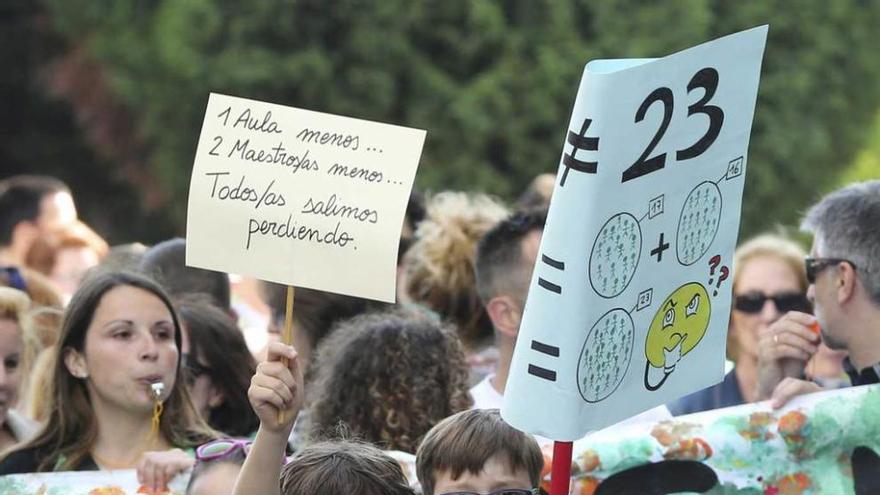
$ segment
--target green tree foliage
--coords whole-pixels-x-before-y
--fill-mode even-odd
[[[182,226],[192,160],[208,93],[213,91],[322,111],[428,129],[429,133],[419,173],[419,186],[434,190],[449,188],[485,190],[511,199],[538,173],[556,170],[571,108],[584,63],[590,59],[661,56],[722,35],[764,23],[771,25],[751,146],[744,210],[745,233],[796,220],[799,211],[835,180],[861,146],[880,99],[880,62],[873,37],[880,22],[880,2],[862,0],[733,2],[702,0],[655,2],[644,0],[450,0],[409,1],[317,0],[101,0],[47,0],[56,28],[71,40],[79,40],[103,68],[117,97],[131,110],[139,137],[147,144],[146,161],[170,192],[171,216]]]
[[[132,239],[155,239],[170,235],[175,229],[159,201],[151,212],[142,192],[143,181],[132,180],[137,167],[128,167],[126,162],[106,159],[86,135],[101,136],[103,141],[114,140],[114,134],[107,129],[123,129],[133,125],[129,116],[108,111],[107,105],[91,105],[87,112],[80,112],[77,105],[70,103],[79,96],[91,101],[101,101],[104,95],[85,67],[64,62],[85,58],[85,54],[78,54],[63,37],[49,29],[44,6],[30,0],[0,0],[0,52],[0,103],[0,179],[16,174],[36,173],[57,176],[67,182],[77,196],[80,213],[112,243],[127,242]],[[79,125],[83,122],[91,123],[88,127]]]
[[[868,143],[856,157],[851,166],[839,177],[838,181],[840,186],[854,182],[877,179],[880,179],[880,112],[878,112],[870,133]]]

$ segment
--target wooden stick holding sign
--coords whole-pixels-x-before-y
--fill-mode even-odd
[[[286,300],[285,323],[282,335],[282,342],[286,345],[292,345],[292,320],[295,291],[293,285],[287,285]],[[278,419],[279,424],[283,424],[285,421],[285,411],[279,410]],[[282,364],[286,369],[289,365],[289,361],[286,357],[282,357]],[[297,392],[302,393],[302,391]]]

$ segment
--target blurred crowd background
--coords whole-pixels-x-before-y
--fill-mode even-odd
[[[429,130],[417,178],[418,190],[478,190],[512,201],[538,173],[555,172],[583,65],[590,59],[662,56],[717,37],[760,24],[770,23],[750,150],[741,235],[749,236],[779,225],[794,225],[803,209],[822,193],[849,182],[880,176],[880,59],[876,52],[880,5],[877,0],[726,2],[718,0],[685,0],[659,3],[641,0],[573,0],[385,1],[169,0],[6,0],[0,3],[0,94],[0,164],[3,176],[22,173],[54,175],[72,187],[81,214],[111,245],[136,240],[149,244],[183,233],[190,171],[208,95],[211,91]]]

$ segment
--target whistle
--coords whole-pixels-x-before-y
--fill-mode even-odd
[[[151,389],[155,399],[160,400],[163,394],[165,386],[163,382],[156,382],[151,384]]]

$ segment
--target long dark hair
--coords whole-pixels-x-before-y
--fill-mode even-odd
[[[259,420],[250,405],[247,394],[251,379],[256,371],[256,361],[249,351],[242,333],[227,313],[206,301],[192,298],[177,301],[181,317],[188,333],[190,342],[189,360],[204,360],[208,368],[207,372],[213,384],[223,394],[223,401],[219,406],[212,408],[206,420],[211,427],[228,435],[238,437],[249,436],[259,427]]]
[[[64,315],[59,342],[55,349],[54,369],[50,385],[47,391],[49,416],[46,424],[36,437],[12,450],[38,449],[42,455],[37,471],[70,470],[80,465],[89,454],[98,434],[98,426],[84,381],[72,375],[65,364],[64,356],[70,349],[83,352],[87,332],[97,307],[105,294],[115,287],[130,286],[149,292],[161,300],[171,314],[175,330],[175,344],[179,351],[181,347],[181,336],[179,320],[170,300],[161,287],[151,280],[140,275],[124,272],[104,272],[86,280],[73,297]],[[175,384],[165,402],[165,411],[162,416],[159,431],[173,446],[185,448],[194,446],[216,437],[214,433],[199,417],[192,404],[186,387],[182,385],[182,373],[179,359],[176,374]]]

